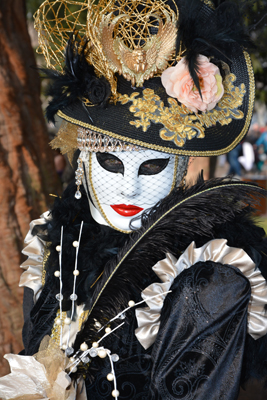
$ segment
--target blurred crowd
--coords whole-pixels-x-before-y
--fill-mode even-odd
[[[234,177],[239,178],[248,174],[267,175],[267,126],[261,126],[257,123],[253,123],[247,135],[241,143],[231,151],[227,155],[227,160],[229,164],[229,168],[228,173],[234,175]],[[223,163],[225,159],[220,159],[219,163]]]

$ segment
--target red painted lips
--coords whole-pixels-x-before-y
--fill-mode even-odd
[[[141,211],[143,210],[143,208],[132,205],[118,204],[120,205],[111,205],[112,209],[120,215],[128,217],[133,216],[137,214]]]

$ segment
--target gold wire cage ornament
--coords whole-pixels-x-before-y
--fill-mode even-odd
[[[64,52],[71,34],[78,30],[78,51],[87,41],[86,50],[86,58],[88,63],[94,66],[95,73],[99,76],[103,76],[110,82],[113,98],[117,98],[117,87],[115,73],[119,73],[138,86],[142,86],[144,80],[158,75],[174,62],[177,27],[177,22],[179,14],[175,2],[173,2],[176,12],[172,10],[165,0],[156,1],[152,0],[84,0],[80,1],[66,0],[46,0],[34,15],[35,21],[35,27],[38,32],[39,44],[37,52],[43,54],[48,68],[63,72],[65,57]]]
[[[64,54],[66,46],[71,34],[74,30],[78,30],[81,36],[86,35],[86,19],[88,8],[88,3],[83,0],[79,1],[68,0],[66,1],[57,1],[45,0],[34,15],[35,22],[34,26],[38,33],[38,37],[39,45],[36,52],[44,55],[47,67],[53,69],[63,71],[65,55]]]

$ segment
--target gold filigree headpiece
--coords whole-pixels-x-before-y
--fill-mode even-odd
[[[232,7],[233,16],[227,13],[227,7],[215,7],[211,0],[197,0],[193,3],[184,0],[45,0],[35,15],[35,24],[39,37],[39,52],[43,53],[49,70],[47,74],[55,83],[50,91],[52,98],[47,108],[47,116],[52,122],[55,114],[72,124],[94,133],[88,139],[93,150],[96,138],[102,139],[103,135],[115,141],[108,148],[118,141],[168,153],[201,156],[216,155],[226,153],[239,143],[248,130],[252,114],[255,89],[251,61],[243,46],[246,45],[246,37],[231,21],[225,26],[225,18],[235,21],[239,18],[238,12]],[[57,144],[64,153],[66,147],[77,148],[77,142],[71,137],[59,134]]]
[[[123,75],[125,79],[131,80],[132,86],[142,87],[145,80],[151,78],[158,72],[162,72],[168,65],[168,63],[175,50],[175,41],[177,33],[177,16],[173,11],[169,12],[165,9],[160,7],[159,9],[148,13],[145,7],[142,13],[136,13],[133,19],[133,14],[131,9],[131,14],[120,14],[114,18],[114,13],[109,13],[107,16],[103,15],[98,35],[99,40],[103,47],[103,51],[110,67],[114,73],[118,72]],[[157,33],[152,36],[150,32],[150,28],[157,26]]]
[[[86,40],[88,51],[86,55],[87,62],[94,67],[97,76],[104,76],[110,84],[113,96],[117,96],[117,89],[115,73],[122,74],[125,79],[130,80],[133,86],[142,87],[144,81],[160,73],[172,63],[175,50],[175,44],[177,32],[178,8],[175,13],[167,4],[165,0],[156,1],[152,0],[120,0],[78,1],[66,0],[62,2],[46,0],[35,14],[35,27],[38,31],[39,41],[38,52],[44,55],[48,68],[56,69],[62,72],[64,65],[65,57],[64,53],[71,33],[77,30],[80,40],[80,51]]]

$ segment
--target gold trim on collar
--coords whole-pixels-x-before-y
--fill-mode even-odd
[[[51,242],[47,242],[45,248],[44,247],[44,252],[42,268],[42,286],[44,286],[45,282],[46,272],[46,268],[49,257],[51,252],[50,247],[52,243]]]

